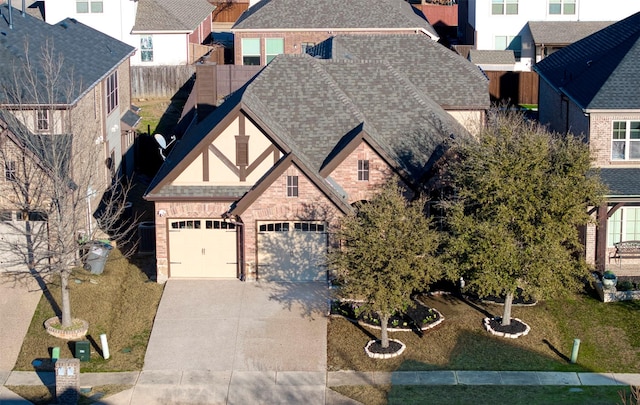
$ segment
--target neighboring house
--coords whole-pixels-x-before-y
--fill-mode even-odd
[[[627,240],[640,240],[640,92],[640,12],[629,17],[550,55],[533,68],[540,75],[539,102],[539,117],[541,122],[549,125],[551,130],[584,135],[591,148],[595,167],[599,168],[602,179],[610,187],[606,203],[597,209],[598,226],[589,226],[586,231],[586,257],[589,263],[595,263],[601,271],[608,262],[614,243]]]
[[[459,0],[459,29],[461,43],[473,45],[479,50],[507,50],[512,52],[517,62],[515,69],[527,71],[537,62],[556,50],[588,35],[607,25],[606,21],[618,21],[640,10],[640,2],[625,0],[612,0],[605,2],[598,0]],[[545,25],[540,22],[556,22],[551,25]]]
[[[210,49],[202,44],[210,42],[212,16],[215,6],[204,0],[83,0],[45,0],[46,22],[55,23],[65,18],[73,18],[104,33],[135,47],[137,51],[131,59],[131,65],[182,65],[192,63]]]
[[[262,0],[242,14],[231,30],[234,36],[235,65],[265,65],[280,54],[299,54],[332,36],[342,34],[416,34],[425,35],[436,41],[439,36],[421,12],[403,0],[382,0],[374,2],[363,0],[326,0],[322,1],[306,0]]]
[[[485,50],[469,49],[468,60],[470,61],[485,71],[514,71],[516,68],[516,60],[513,52],[501,50]]]
[[[21,15],[17,10],[3,4],[0,8],[0,31],[2,35],[0,42],[0,68],[4,74],[0,78],[0,131],[3,148],[30,149],[29,143],[21,144],[24,140],[37,139],[43,145],[72,136],[74,150],[78,151],[84,148],[98,148],[102,170],[95,174],[96,184],[109,184],[117,174],[130,174],[134,167],[132,148],[134,139],[133,128],[139,119],[130,109],[129,59],[135,51],[132,47],[72,19],[66,19],[53,26],[29,15]],[[0,189],[14,182],[20,162],[5,159],[12,154],[3,149],[4,172]],[[95,209],[100,199],[102,189],[87,192],[87,198]],[[46,150],[30,150],[28,154],[46,166]],[[78,127],[89,138],[88,145],[79,144]],[[93,227],[92,212],[86,212],[86,226]],[[9,215],[12,219],[24,218],[24,213],[17,211]],[[67,162],[69,171],[74,172],[74,160]],[[45,83],[53,81],[60,83],[54,87],[46,87]],[[6,202],[7,194],[3,193],[0,205]],[[35,77],[40,81],[36,84],[27,81]],[[0,210],[8,208],[1,205]]]
[[[469,132],[438,104],[437,97],[446,97],[439,85],[446,81],[417,86],[419,79],[410,78],[402,65],[381,61],[346,59],[341,50],[333,53],[334,59],[324,60],[306,55],[280,55],[254,78],[200,122],[196,120],[177,144],[148,188],[146,199],[155,202],[156,254],[159,283],[171,278],[190,277],[283,280],[326,280],[327,272],[323,263],[329,240],[339,218],[352,210],[352,203],[369,199],[394,172],[411,191],[418,193],[451,143],[470,138]],[[476,105],[477,95],[468,102],[462,101],[466,95],[483,87],[488,108],[487,80],[467,70],[459,83],[480,82],[469,89],[449,83],[450,101],[458,105]],[[466,70],[455,66],[469,63],[455,54],[450,59],[445,53],[434,55],[442,63],[441,70]],[[355,52],[358,45],[349,44],[349,49]]]

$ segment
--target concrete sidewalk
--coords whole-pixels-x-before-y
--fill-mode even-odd
[[[110,384],[132,385],[134,387],[100,401],[106,405],[157,404],[240,404],[260,398],[266,403],[322,405],[327,404],[358,404],[332,391],[330,387],[350,385],[506,385],[605,386],[619,386],[640,385],[640,374],[607,373],[554,372],[504,371],[419,371],[371,372],[339,371],[335,372],[275,371],[206,371],[159,370],[151,371],[116,373],[85,373],[81,375],[81,387],[92,387]],[[54,385],[54,373],[12,372],[2,378],[4,385]],[[0,392],[0,403],[18,404],[8,391],[4,386]]]

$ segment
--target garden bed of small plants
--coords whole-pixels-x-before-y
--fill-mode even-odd
[[[390,317],[387,327],[389,331],[400,331],[425,330],[434,327],[443,321],[444,317],[436,309],[428,307],[418,300],[414,299],[412,304],[403,311],[399,311]],[[341,316],[351,321],[360,323],[366,326],[378,329],[380,328],[380,319],[377,314],[369,310],[363,302],[351,300],[334,300],[331,302],[330,315],[335,316]]]

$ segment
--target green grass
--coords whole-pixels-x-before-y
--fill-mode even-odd
[[[629,387],[603,386],[582,386],[578,387],[560,386],[483,386],[457,385],[453,386],[344,386],[332,388],[337,392],[368,405],[408,405],[417,404],[444,405],[466,404],[483,405],[499,405],[503,404],[518,405],[547,405],[552,404],[575,405],[594,405],[617,404],[622,403],[619,392],[623,392],[628,400],[630,393]]]
[[[152,281],[140,269],[150,267],[151,258],[128,259],[122,256],[118,249],[113,249],[110,254],[103,273],[97,276],[80,268],[75,270],[70,282],[71,316],[89,321],[88,339],[91,343],[91,361],[81,363],[81,372],[101,372],[141,370],[157,307],[164,287]],[[50,336],[43,327],[44,320],[55,316],[52,305],[44,295],[36,309],[16,363],[15,370],[34,371],[33,360],[42,360],[44,369],[50,368],[50,352],[53,347],[61,347],[60,358],[73,358],[74,345],[70,342]],[[107,336],[111,357],[106,361],[100,354],[100,336],[103,332]],[[56,306],[60,304],[60,286],[54,283],[49,286]]]
[[[425,300],[429,306],[437,309],[445,316],[445,322],[420,336],[413,332],[400,332],[390,333],[390,337],[403,341],[407,346],[405,353],[397,358],[380,361],[368,358],[363,349],[369,339],[379,338],[379,331],[367,329],[340,318],[331,318],[328,329],[328,370],[386,371],[405,370],[494,370],[559,371],[637,372],[640,368],[640,302],[603,303],[589,294],[580,294],[567,299],[542,302],[532,307],[514,307],[513,316],[522,320],[531,326],[531,333],[515,340],[495,337],[485,331],[482,325],[482,319],[487,316],[502,315],[502,306],[487,304],[471,304],[452,296],[433,296]],[[574,338],[581,339],[581,344],[577,364],[570,364],[569,360]]]

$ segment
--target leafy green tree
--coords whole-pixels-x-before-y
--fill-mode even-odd
[[[450,232],[446,252],[452,264],[448,271],[451,278],[465,277],[466,287],[482,296],[505,296],[505,302],[501,325],[510,325],[512,302],[518,287],[522,288],[527,296],[546,298],[581,288],[581,281],[588,275],[586,263],[580,254],[581,250],[578,227],[589,223],[588,206],[599,205],[605,190],[598,176],[591,173],[591,160],[588,146],[582,140],[574,136],[551,133],[538,124],[525,120],[521,114],[492,111],[487,124],[478,141],[461,147],[456,161],[449,165],[454,195],[445,205],[446,222]]]
[[[381,345],[385,348],[389,346],[387,323],[392,315],[407,308],[412,303],[411,296],[414,291],[422,291],[441,274],[441,267],[435,255],[438,245],[438,234],[431,227],[430,220],[426,218],[423,211],[425,201],[421,199],[410,202],[403,196],[402,189],[393,183],[388,183],[371,201],[358,204],[356,212],[343,218],[336,236],[341,245],[330,252],[328,256],[329,267],[334,271],[341,286],[339,293],[343,298],[363,299],[366,308],[374,312],[379,316],[381,324]]]

